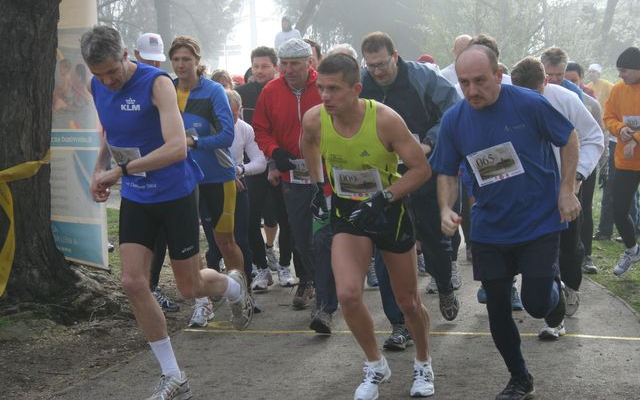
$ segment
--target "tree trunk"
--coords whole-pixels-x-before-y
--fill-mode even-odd
[[[610,33],[613,21],[618,0],[607,0],[607,3],[601,30],[601,43],[600,50],[598,55],[602,63],[607,59],[608,53],[612,47],[610,41]]]
[[[0,171],[25,162],[42,159],[49,149],[52,117],[52,97],[54,85],[57,39],[57,27],[60,0],[3,0],[0,15],[0,35],[3,39],[0,43],[0,83]],[[16,246],[14,261],[6,293],[10,300],[25,300],[54,303],[60,295],[73,293],[75,276],[55,246],[50,223],[50,168],[45,164],[34,177],[9,183],[13,197]],[[4,243],[7,233],[7,216],[3,214],[0,221],[0,246]]]
[[[156,8],[157,22],[157,33],[162,37],[165,47],[165,51],[168,50],[174,38],[173,37],[171,25],[171,17],[169,0],[153,0]],[[168,59],[162,63],[161,68],[166,71],[171,71],[171,65]]]
[[[315,16],[323,0],[309,0],[303,10],[302,14],[296,23],[295,27],[300,33],[304,37],[307,30],[312,24]]]

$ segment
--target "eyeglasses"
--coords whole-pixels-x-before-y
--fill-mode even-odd
[[[374,64],[366,64],[367,69],[372,72],[377,69],[380,70],[385,70],[393,59],[393,57],[390,57],[389,59],[383,62],[378,63]]]
[[[558,80],[560,80],[564,78],[564,73],[546,73],[546,76],[550,78],[554,78]]]

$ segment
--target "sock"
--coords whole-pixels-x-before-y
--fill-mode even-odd
[[[168,376],[180,376],[180,371],[172,347],[169,336],[156,342],[148,342],[154,354],[160,365],[163,375]]]
[[[205,305],[209,303],[209,298],[207,297],[203,297],[199,298],[196,298],[195,302],[197,305],[200,304],[205,304]]]
[[[431,359],[430,357],[425,361],[421,361],[416,358],[415,360],[414,358],[414,365],[419,366],[431,365]]]
[[[271,245],[270,245],[266,243],[265,244],[266,248],[269,249],[273,248],[273,244]]]
[[[228,299],[229,303],[235,303],[241,300],[242,289],[239,283],[232,279],[227,276],[228,285],[226,290],[223,296]]]
[[[635,244],[632,248],[626,249],[626,253],[634,255],[637,254],[638,250],[638,244]]]
[[[371,367],[377,368],[381,368],[384,364],[384,355],[381,359],[374,361],[366,361],[365,364]]]

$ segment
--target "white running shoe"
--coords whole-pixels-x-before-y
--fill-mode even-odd
[[[628,250],[625,250],[620,259],[618,263],[615,267],[613,272],[615,276],[620,276],[629,270],[633,263],[637,263],[640,259],[640,246],[637,246],[637,250],[635,254],[631,254]]]
[[[209,321],[214,318],[213,305],[211,300],[207,297],[196,299],[194,310],[192,316],[188,325],[190,327],[206,327]]]
[[[293,286],[298,283],[298,280],[291,275],[290,268],[289,266],[284,266],[278,265],[278,279],[280,286],[285,287],[289,287]]]
[[[189,384],[188,379],[183,371],[181,371],[179,376],[168,376],[162,375],[160,380],[152,396],[146,400],[184,400],[191,399],[192,395]]]
[[[275,250],[275,246],[269,248],[265,246],[266,257],[267,259],[267,264],[270,270],[275,271],[278,269],[278,255],[277,255]]]
[[[427,397],[431,396],[435,393],[434,382],[434,376],[431,363],[431,358],[425,363],[421,363],[414,359],[414,373],[413,384],[410,393],[411,397]]]
[[[565,308],[565,316],[569,317],[573,316],[576,312],[579,306],[580,302],[580,292],[572,289],[566,285],[564,285],[563,289],[565,292],[566,303]]]
[[[232,303],[227,300],[232,311],[231,322],[235,329],[239,330],[243,330],[247,328],[251,322],[254,312],[254,308],[247,290],[246,279],[244,275],[240,270],[234,269],[229,272],[228,276],[239,284],[242,292],[239,300],[233,303]]]
[[[557,340],[561,336],[565,336],[566,332],[564,325],[564,320],[556,327],[549,327],[546,323],[540,331],[538,335],[540,339],[545,340]]]
[[[379,398],[378,388],[380,384],[389,380],[391,376],[391,372],[388,365],[386,358],[382,357],[381,361],[379,362],[379,366],[371,366],[366,363],[363,369],[364,373],[364,377],[361,383],[356,390],[354,396],[354,400],[375,400]]]
[[[436,280],[432,275],[430,278],[430,280],[426,288],[426,293],[431,294],[438,294],[438,289],[437,285]]]
[[[452,263],[451,280],[452,285],[454,290],[458,290],[462,285],[463,283],[458,269],[457,262],[453,261]]]
[[[264,269],[260,269],[257,274],[253,280],[251,284],[251,289],[256,292],[261,291],[266,291],[271,284],[273,284],[273,280],[270,269],[266,268]]]

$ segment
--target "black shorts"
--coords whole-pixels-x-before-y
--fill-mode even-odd
[[[378,234],[369,233],[358,228],[348,221],[348,218],[351,213],[358,205],[360,201],[345,199],[333,195],[331,201],[332,208],[331,213],[331,225],[334,235],[340,233],[346,233],[358,236],[365,236],[370,238],[378,249],[394,253],[401,254],[410,250],[415,245],[415,231],[412,217],[403,200],[393,202],[385,211],[385,216],[388,222],[388,226],[383,229],[384,233]]]
[[[178,260],[187,259],[199,253],[199,226],[197,200],[197,189],[190,194],[175,200],[157,203],[139,203],[123,198],[121,200],[119,219],[119,238],[120,244],[127,243],[136,243],[153,250],[156,239],[159,231],[163,231],[167,241],[170,258]]]
[[[473,241],[471,248],[474,280],[482,281],[511,278],[519,273],[533,277],[545,278],[549,277],[553,278],[559,274],[559,232],[555,232],[527,242],[509,245],[486,244]]]

